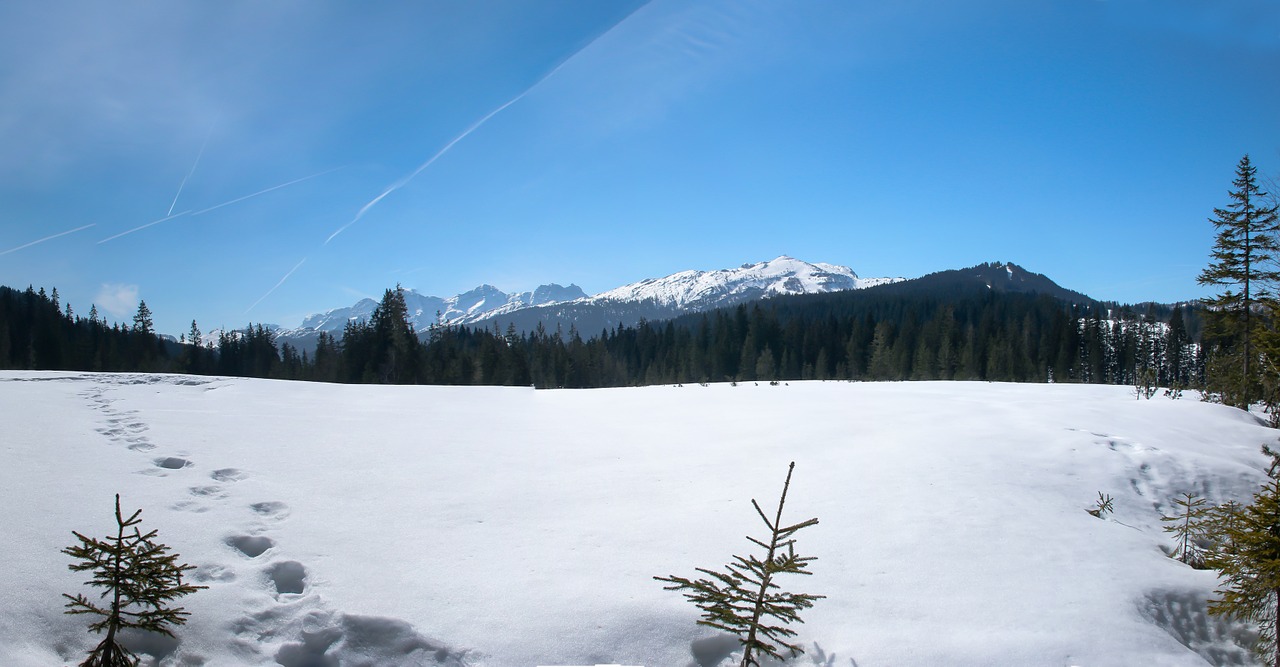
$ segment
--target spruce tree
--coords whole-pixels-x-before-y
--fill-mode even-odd
[[[1221,589],[1215,592],[1220,598],[1209,601],[1209,614],[1230,616],[1257,626],[1260,634],[1253,650],[1267,663],[1280,667],[1280,651],[1276,641],[1280,628],[1280,480],[1269,478],[1263,489],[1254,495],[1252,504],[1240,509],[1232,525],[1226,527],[1223,539],[1231,544],[1234,554],[1225,548],[1215,555],[1214,563],[1219,569]]]
[[[757,667],[764,655],[781,660],[783,649],[795,654],[803,653],[802,649],[784,640],[796,635],[785,623],[802,622],[798,612],[813,606],[814,601],[826,596],[785,592],[773,579],[779,574],[811,574],[806,567],[817,558],[796,556],[794,535],[800,530],[818,523],[817,517],[784,527],[782,523],[782,513],[794,466],[791,462],[774,519],[770,520],[753,498],[752,506],[771,533],[764,541],[748,536],[748,540],[766,551],[763,558],[753,555],[745,557],[735,555],[723,572],[702,568],[695,568],[709,577],[694,580],[673,576],[653,578],[672,584],[663,589],[680,591],[704,613],[698,623],[736,634],[744,652],[739,667]]]
[[[183,583],[183,574],[195,567],[177,562],[178,554],[168,554],[169,546],[155,542],[156,530],[144,534],[138,529],[140,509],[125,518],[120,509],[119,494],[115,498],[116,534],[101,540],[73,532],[80,544],[62,550],[77,561],[67,567],[76,572],[90,571],[94,575],[87,585],[104,589],[97,602],[80,593],[74,596],[64,594],[68,614],[86,614],[100,618],[88,627],[94,633],[106,632],[106,636],[90,653],[80,667],[132,667],[138,664],[138,657],[120,643],[120,630],[134,629],[174,636],[170,627],[185,624],[188,614],[183,608],[170,606],[171,601],[206,587]]]
[[[1280,228],[1276,207],[1268,204],[1268,194],[1260,189],[1257,182],[1257,171],[1246,154],[1238,164],[1229,203],[1225,208],[1216,208],[1210,221],[1218,232],[1209,263],[1197,279],[1198,284],[1225,288],[1220,294],[1203,300],[1209,309],[1205,316],[1222,353],[1229,354],[1235,363],[1220,361],[1217,376],[1208,378],[1211,392],[1222,394],[1225,402],[1245,409],[1259,395],[1255,356],[1260,353],[1259,339],[1264,332],[1256,309],[1272,302],[1275,282],[1280,281],[1280,273],[1275,268],[1280,249],[1276,236]]]
[[[145,301],[140,301],[137,311],[133,318],[134,326],[133,332],[141,334],[153,334],[154,330],[152,313],[145,303]]]

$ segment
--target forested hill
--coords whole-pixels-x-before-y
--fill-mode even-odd
[[[1149,307],[1140,312],[1083,298],[1069,301],[1052,294],[999,288],[971,278],[984,271],[1007,280],[1011,274],[1001,265],[988,265],[937,282],[932,289],[906,283],[850,292],[777,298],[659,323],[645,322],[585,336],[579,331],[537,329],[531,333],[435,326],[425,342],[414,335],[400,291],[388,290],[369,321],[348,324],[342,339],[324,335],[313,356],[279,345],[262,326],[221,334],[216,349],[203,341],[195,322],[186,344],[166,343],[150,332],[150,315],[142,303],[133,327],[105,324],[93,312],[87,319],[59,306],[56,294],[0,288],[0,367],[18,369],[161,371],[359,383],[492,384],[550,387],[593,387],[724,381],[971,379],[996,381],[1195,385],[1204,370],[1193,333],[1201,328],[1195,310]]]
[[[905,295],[925,295],[962,294],[976,290],[1041,294],[1072,304],[1085,305],[1098,303],[1094,299],[1078,292],[1061,287],[1045,275],[1029,271],[1014,263],[995,262],[981,264],[970,268],[941,271],[903,282],[879,286],[879,290]]]

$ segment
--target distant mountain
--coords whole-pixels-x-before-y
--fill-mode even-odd
[[[436,323],[506,328],[513,325],[520,331],[531,331],[541,325],[548,330],[576,328],[586,337],[606,329],[632,325],[643,319],[658,320],[782,295],[826,293],[864,288],[903,280],[899,278],[860,278],[851,268],[831,264],[807,262],[784,256],[769,261],[712,271],[685,271],[661,278],[648,279],[588,297],[578,286],[543,285],[532,291],[511,295],[488,284],[452,297],[444,298],[424,295],[414,290],[405,290],[405,298],[412,323],[420,334]],[[277,339],[303,351],[314,349],[319,332],[326,331],[340,337],[348,321],[367,319],[378,305],[373,299],[363,299],[354,305],[308,316],[298,328],[279,330]]]
[[[572,284],[566,287],[556,284],[543,285],[532,291],[513,294],[508,294],[487,283],[465,293],[446,298],[424,295],[415,290],[406,289],[404,295],[411,323],[420,334],[434,324],[470,324],[491,316],[536,306],[587,297],[580,287]],[[282,343],[287,342],[300,350],[313,350],[320,332],[328,332],[340,338],[348,321],[368,320],[378,304],[376,300],[365,298],[351,306],[331,310],[306,317],[298,328],[278,330],[276,339]]]
[[[582,299],[514,311],[485,318],[485,322],[496,322],[501,330],[512,324],[519,330],[530,331],[540,325],[552,331],[557,325],[566,330],[571,324],[586,337],[620,326],[631,326],[642,320],[664,320],[691,313],[702,312],[783,295],[816,294],[860,289],[904,280],[900,278],[861,278],[849,267],[823,263],[811,263],[781,255],[773,260],[713,271],[684,271],[661,278],[647,279]]]
[[[1096,300],[1084,294],[1064,288],[1042,274],[1031,272],[1016,264],[1004,262],[993,262],[962,269],[942,271],[898,283],[883,289],[903,293],[922,293],[926,292],[943,293],[948,291],[982,289],[1006,292],[1043,294],[1066,302],[1078,304],[1094,304]]]

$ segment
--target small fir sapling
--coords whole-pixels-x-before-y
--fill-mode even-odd
[[[1154,396],[1157,391],[1156,382],[1156,374],[1154,369],[1147,367],[1140,370],[1136,373],[1134,389],[1135,397],[1140,400],[1145,398],[1149,400]]]
[[[74,596],[64,594],[68,614],[86,614],[100,618],[88,627],[94,633],[106,632],[106,637],[90,653],[80,667],[133,667],[139,663],[138,657],[120,643],[119,631],[132,628],[174,637],[171,627],[185,624],[189,612],[170,605],[176,599],[207,587],[184,583],[183,574],[195,567],[177,562],[178,554],[170,554],[168,546],[155,542],[156,529],[144,534],[138,529],[140,509],[125,518],[120,508],[119,494],[115,498],[116,534],[101,540],[72,531],[80,544],[62,550],[77,561],[67,567],[76,572],[90,571],[93,575],[86,585],[104,589],[96,602],[80,593]]]
[[[803,653],[802,649],[784,640],[797,634],[784,625],[791,622],[802,623],[798,612],[813,606],[814,601],[826,596],[785,592],[774,580],[777,574],[811,574],[806,567],[817,558],[796,556],[793,536],[800,530],[818,523],[817,517],[785,527],[782,523],[782,514],[794,466],[791,462],[774,519],[770,520],[753,498],[752,506],[771,533],[764,541],[748,536],[748,540],[766,551],[763,559],[754,555],[744,557],[735,555],[723,572],[702,568],[695,568],[708,577],[694,580],[673,576],[653,578],[671,584],[663,589],[680,591],[704,613],[698,623],[733,633],[743,647],[743,654],[739,667],[757,667],[763,655],[782,660],[781,651],[786,650],[795,655]]]
[[[1177,543],[1173,552],[1170,556],[1196,568],[1204,568],[1208,556],[1200,544],[1209,540],[1212,531],[1210,509],[1206,505],[1206,500],[1194,493],[1185,493],[1173,501],[1178,509],[1173,516],[1162,516],[1161,520],[1169,525],[1164,526],[1164,531],[1173,535]]]
[[[1105,495],[1099,491],[1097,500],[1094,507],[1086,510],[1088,514],[1104,520],[1106,513],[1113,513],[1113,498],[1109,495]]]
[[[1205,552],[1205,566],[1210,569],[1221,570],[1222,564],[1236,555],[1240,551],[1234,537],[1242,527],[1240,521],[1244,506],[1233,500],[1210,508],[1206,521],[1210,546]]]

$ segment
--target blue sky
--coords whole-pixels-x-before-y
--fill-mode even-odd
[[[590,293],[682,270],[723,268],[782,255],[851,266],[862,277],[912,276],[994,260],[1013,261],[1094,297],[1129,302],[1194,298],[1206,293],[1194,283],[1212,242],[1211,210],[1226,203],[1235,164],[1247,152],[1265,175],[1280,176],[1280,4],[1258,1],[1231,2],[1108,0],[973,2],[786,1],[292,2],[29,2],[0,4],[0,285],[56,287],[81,315],[94,303],[104,315],[126,321],[144,298],[165,333],[264,322],[295,326],[308,313],[344,306],[398,284],[445,297],[489,282],[508,292],[573,281]]]

